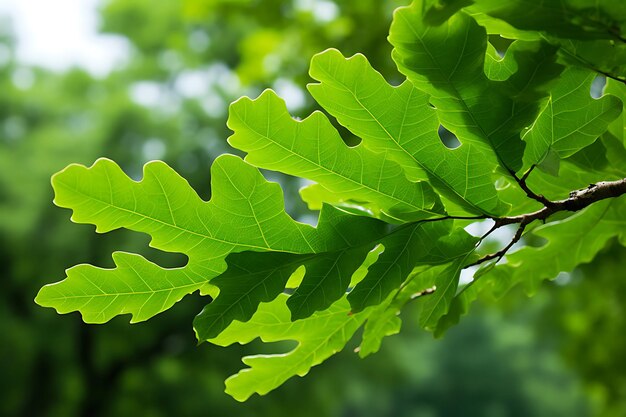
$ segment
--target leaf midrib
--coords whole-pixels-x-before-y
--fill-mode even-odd
[[[458,101],[461,102],[465,111],[470,117],[475,127],[478,128],[483,137],[491,147],[499,162],[508,170],[511,169],[504,162],[497,151],[498,147],[491,141],[490,136],[486,132],[483,127],[479,124],[470,110],[464,98],[460,93],[455,83],[450,79],[451,73],[445,83],[451,86]],[[437,66],[441,69],[442,67],[438,60],[433,56],[428,48],[429,45],[425,44],[422,37],[415,31],[411,23],[401,14],[398,15],[403,17],[408,26],[419,41],[422,44],[423,48]],[[467,32],[469,31],[469,27],[467,24],[466,31],[465,41],[467,41]],[[500,129],[504,124],[503,122],[496,131]],[[485,83],[483,78],[483,85]]]
[[[159,219],[140,212],[123,207],[101,199],[70,186],[67,182],[58,180],[56,181],[77,194],[107,206],[115,210],[119,210],[138,217],[152,221],[171,228],[197,236],[201,238],[225,244],[231,245],[235,247],[244,247],[275,252],[300,253],[287,250],[273,248],[269,246],[261,246],[236,242],[218,238],[179,226]],[[121,226],[132,230],[134,224]],[[137,231],[149,234],[154,237],[150,232],[134,229]],[[76,212],[76,210],[71,206],[63,206],[61,207],[69,208]],[[252,217],[256,219],[256,215]]]
[[[335,175],[343,180],[348,181],[361,187],[365,188],[373,193],[395,201],[399,203],[405,204],[419,211],[435,215],[441,215],[441,213],[437,213],[422,207],[416,206],[412,203],[382,192],[366,184],[357,181],[351,178],[347,177],[336,171],[331,170],[312,160],[301,154],[297,153],[271,138],[267,135],[255,130],[246,120],[241,117],[238,117],[248,129],[264,139],[278,146],[289,154],[299,158],[313,165],[330,174]]]
[[[480,212],[487,214],[490,213],[486,210],[477,206],[472,202],[466,199],[466,195],[461,194],[449,184],[449,182],[427,166],[422,163],[411,153],[389,132],[375,115],[371,113],[369,109],[362,103],[359,97],[342,82],[333,76],[322,68],[321,70],[334,80],[340,86],[347,92],[351,94],[356,101],[384,131],[392,142],[397,145],[398,149],[402,151],[407,155],[421,168],[446,185],[448,189],[475,209]],[[412,89],[407,101],[407,107],[413,94],[413,90]],[[404,116],[405,118],[407,112],[405,108]],[[400,126],[403,128],[404,124]]]

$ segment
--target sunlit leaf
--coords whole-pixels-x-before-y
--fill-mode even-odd
[[[599,99],[593,99],[589,93],[591,84],[596,74],[576,68],[571,68],[563,73],[559,81],[551,91],[549,97],[540,114],[528,130],[524,133],[523,138],[527,145],[525,156],[525,161],[528,166],[541,164],[549,152],[555,152],[561,159],[566,158],[595,141],[607,128],[610,122],[618,116],[621,110],[622,104],[620,100],[613,96],[605,96]]]
[[[243,98],[232,104],[228,124],[235,134],[228,139],[231,145],[248,153],[245,161],[262,168],[276,170],[293,175],[298,175],[316,182],[322,187],[335,194],[342,194],[345,200],[357,202],[370,208],[384,218],[416,220],[438,216],[443,213],[438,199],[430,187],[424,182],[415,183],[408,180],[399,165],[384,154],[376,154],[361,146],[350,148],[343,143],[340,136],[326,117],[317,111],[302,121],[294,120],[287,111],[284,101],[271,90],[267,90],[255,100]]]
[[[153,162],[145,165],[143,181],[136,182],[127,177],[115,163],[102,158],[89,168],[73,164],[53,178],[56,205],[73,209],[72,221],[95,224],[100,234],[122,227],[152,236],[151,246],[164,251],[184,253],[190,260],[183,268],[169,269],[161,268],[138,255],[119,253],[114,254],[115,269],[102,269],[87,265],[80,265],[68,270],[68,279],[43,287],[35,300],[41,305],[55,308],[62,313],[80,311],[86,322],[105,322],[119,314],[131,313],[133,322],[145,320],[170,307],[185,295],[199,289],[227,269],[224,259],[229,253],[248,250],[289,252],[294,253],[321,250],[312,227],[295,222],[286,214],[279,185],[268,182],[253,168],[234,156],[225,155],[217,159],[212,168],[213,197],[210,202],[203,202],[185,180],[162,162]]]

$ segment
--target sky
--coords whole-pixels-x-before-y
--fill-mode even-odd
[[[33,64],[56,70],[63,70],[76,65],[84,67],[94,74],[102,76],[123,63],[129,55],[129,45],[123,38],[111,35],[102,35],[97,32],[99,22],[97,12],[99,0],[0,0],[0,16],[8,17],[12,24],[13,32],[17,39],[17,59],[26,64]]]

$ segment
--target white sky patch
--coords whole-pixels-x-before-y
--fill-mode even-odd
[[[175,89],[184,97],[189,98],[205,96],[212,87],[211,80],[207,71],[195,70],[193,71],[185,71],[179,74],[175,82]]]
[[[473,277],[474,273],[478,270],[478,266],[471,266],[473,267],[466,268],[460,271],[459,285],[463,285],[468,284],[473,281]]]
[[[94,75],[102,76],[126,62],[130,53],[130,45],[122,36],[102,35],[96,31],[99,25],[97,12],[98,0],[1,0],[0,5],[0,15],[9,18],[12,24],[13,32],[17,39],[17,60],[24,64],[41,66],[54,70],[64,70],[73,66],[84,67]]]
[[[166,152],[166,146],[162,139],[158,138],[150,138],[143,144],[142,151],[143,156],[146,161],[157,160],[161,159],[165,156]]]
[[[130,86],[130,93],[131,97],[135,103],[148,107],[156,107],[162,99],[162,87],[158,83],[146,81],[137,82]]]
[[[513,238],[517,229],[517,225],[506,225],[506,226],[495,229],[485,240],[487,242],[496,242],[500,248],[505,247]],[[494,224],[494,221],[489,219],[475,222],[465,227],[465,231],[476,237],[480,237],[486,234],[491,229]],[[468,268],[466,268],[461,271],[459,284],[464,285],[473,281],[473,275],[480,267],[480,265],[476,265]],[[520,241],[511,247],[507,253],[512,253],[522,245]],[[506,258],[503,258],[499,263],[506,263]]]
[[[340,10],[335,2],[328,0],[296,0],[295,5],[296,9],[303,11],[311,12],[314,18],[317,22],[324,23],[334,20],[339,14]]]
[[[282,78],[280,78],[273,83],[273,88],[278,95],[284,99],[289,112],[293,113],[301,109],[305,104],[305,96],[303,90],[291,80]]]

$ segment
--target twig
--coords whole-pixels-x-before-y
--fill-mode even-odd
[[[465,268],[481,264],[487,261],[497,258],[498,263],[511,247],[520,240],[526,227],[533,222],[537,220],[544,221],[553,214],[564,211],[568,211],[575,212],[583,209],[594,203],[605,199],[618,197],[622,195],[626,194],[626,178],[615,181],[605,181],[589,185],[587,188],[571,192],[568,199],[556,201],[551,201],[541,209],[531,213],[516,216],[496,218],[494,226],[481,239],[481,240],[498,228],[510,224],[520,224],[512,240],[502,249],[495,253],[484,256],[475,262],[465,266]]]
[[[478,265],[493,259],[497,258],[496,263],[500,261],[512,246],[520,240],[527,225],[527,223],[520,223],[520,224],[514,236],[511,240],[505,247],[498,251],[494,253],[485,256],[473,263],[466,265],[465,268]]]
[[[533,164],[527,172],[523,174],[523,175],[520,179],[513,170],[508,170],[511,175],[516,181],[520,187],[526,194],[528,197],[541,203],[545,206],[549,206],[552,205],[552,202],[542,195],[534,193],[528,186],[526,183],[527,178],[532,172],[536,166]]]
[[[480,237],[478,243],[477,241],[476,247],[480,246],[481,243],[492,233],[500,227],[497,223],[494,223],[494,224],[485,234]]]
[[[421,291],[415,293],[410,296],[410,300],[413,300],[419,297],[432,294],[437,290],[437,286],[433,286],[425,289]]]

